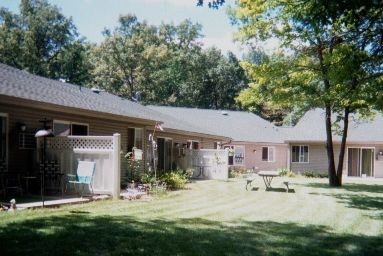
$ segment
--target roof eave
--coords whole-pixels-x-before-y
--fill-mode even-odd
[[[89,117],[98,118],[102,118],[110,120],[118,121],[123,122],[131,122],[136,123],[142,125],[153,125],[153,126],[157,123],[162,123],[162,121],[133,117],[97,111],[78,108],[59,105],[57,104],[50,103],[33,100],[26,99],[17,97],[4,95],[0,95],[0,99],[1,103],[8,105],[20,107],[18,106],[22,105],[26,107],[42,110],[46,110],[49,109],[49,111],[59,112],[63,113],[70,114],[76,113],[76,115],[81,115]]]

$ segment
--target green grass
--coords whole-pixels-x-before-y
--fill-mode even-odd
[[[200,181],[189,185],[187,190],[171,192],[161,197],[150,200],[124,201],[103,201],[52,209],[20,211],[13,213],[0,213],[0,255],[383,255],[383,185],[376,182],[362,182],[352,181],[339,188],[328,188],[326,179],[315,179],[291,178],[295,192],[287,193],[280,189],[265,192],[262,180],[256,180],[254,190],[245,191],[245,180],[237,179],[226,181]],[[282,177],[271,183],[277,188],[283,188]]]

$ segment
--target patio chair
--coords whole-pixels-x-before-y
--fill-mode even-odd
[[[67,191],[67,186],[71,184],[74,186],[76,192],[77,194],[77,186],[82,188],[81,192],[81,196],[82,196],[85,189],[85,186],[89,186],[88,187],[90,191],[93,196],[93,189],[92,184],[95,168],[95,162],[85,161],[79,161],[76,173],[76,175],[71,174],[67,174],[67,181],[65,191]]]

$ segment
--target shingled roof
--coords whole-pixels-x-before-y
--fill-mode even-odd
[[[0,63],[0,95],[4,95],[14,97],[62,106],[118,115],[122,116],[157,121],[152,111],[136,103],[105,92],[94,93],[91,89],[77,85],[62,82],[41,77]]]
[[[134,102],[103,91],[95,92],[88,88],[81,86],[45,78],[35,75],[29,73],[0,63],[0,95],[14,97],[37,102],[52,104],[60,106],[84,110],[95,111],[100,113],[117,115],[123,118],[135,118],[148,121],[157,122],[164,122],[164,127],[171,129],[175,132],[188,132],[211,136],[219,136],[219,133],[212,131],[208,131],[202,127],[176,119],[173,117],[156,111]]]
[[[188,123],[197,125],[205,130],[228,137],[232,138],[233,141],[250,142],[279,143],[283,143],[283,130],[275,126],[269,122],[252,113],[241,111],[226,111],[205,109],[177,107],[159,106],[147,106],[150,108],[157,111]]]
[[[317,142],[322,142],[326,141],[325,117],[325,113],[323,109],[315,109],[307,112],[293,128],[287,129],[286,138],[287,141]],[[347,139],[348,143],[361,143],[365,142],[374,143],[383,143],[383,118],[380,113],[376,113],[374,120],[358,120],[354,115],[350,115],[348,135]],[[334,133],[333,138],[334,142],[340,142],[342,137]]]

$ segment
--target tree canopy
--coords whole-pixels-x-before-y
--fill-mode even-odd
[[[298,108],[305,110],[318,107],[326,109],[326,124],[328,165],[330,180],[330,185],[340,186],[342,174],[345,146],[347,135],[349,114],[354,113],[371,113],[372,108],[378,108],[382,98],[383,83],[382,78],[383,64],[382,47],[383,33],[381,29],[383,20],[381,1],[371,1],[367,3],[360,1],[326,1],[308,0],[296,1],[290,0],[286,1],[274,0],[267,1],[257,0],[240,0],[236,9],[232,9],[232,15],[239,25],[239,38],[248,43],[252,44],[272,38],[277,38],[280,42],[280,50],[268,58],[264,63],[257,65],[247,62],[242,64],[252,81],[248,89],[244,90],[238,99],[246,104],[253,102],[257,104],[268,104],[272,107],[289,109]],[[340,132],[342,136],[342,140],[337,169],[335,167],[333,140],[333,123],[342,121]],[[332,117],[333,112],[337,114],[336,120]]]
[[[202,28],[200,24],[194,24],[189,20],[185,20],[177,25],[171,24],[162,24],[158,26],[152,26],[140,21],[133,15],[120,16],[119,25],[112,31],[108,30],[104,31],[105,39],[101,44],[94,47],[92,51],[93,75],[95,85],[101,88],[123,96],[134,99],[138,96],[144,104],[154,104],[210,108],[222,108],[237,109],[234,99],[247,84],[247,79],[238,59],[231,53],[225,56],[218,50],[213,48],[204,50],[200,42]]]
[[[121,15],[117,27],[107,29],[103,32],[104,40],[97,44],[91,44],[85,41],[79,34],[71,18],[65,17],[57,7],[51,4],[46,0],[21,0],[19,15],[4,8],[0,8],[0,62],[25,70],[35,74],[55,79],[63,79],[68,82],[91,87],[98,87],[112,93],[134,100],[139,100],[144,104],[154,104],[195,107],[236,109],[237,105],[234,99],[247,84],[247,79],[238,59],[231,53],[225,55],[216,49],[204,49],[201,42],[202,34],[202,25],[185,20],[177,24],[162,24],[158,26],[153,26],[131,14]],[[214,4],[223,4],[222,0]]]
[[[0,8],[0,61],[7,64],[26,70],[34,74],[40,75],[51,78],[63,78],[71,82],[78,83],[85,83],[88,79],[88,67],[86,55],[87,46],[78,36],[77,30],[71,19],[64,16],[57,7],[51,5],[45,0],[22,0],[20,6],[20,14],[15,14],[4,8]]]

